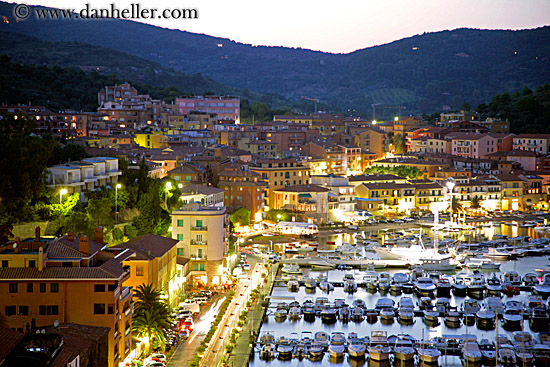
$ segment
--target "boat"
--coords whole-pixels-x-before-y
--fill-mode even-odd
[[[292,358],[294,347],[288,339],[283,339],[285,338],[281,337],[278,342],[277,348],[276,349],[278,353],[278,358],[284,360]]]
[[[323,305],[323,309],[321,311],[321,317],[323,322],[327,323],[331,323],[336,322],[337,311],[336,310],[333,306],[328,303],[327,303]]]
[[[419,309],[423,311],[424,310],[433,306],[432,301],[433,300],[429,297],[421,297],[418,303],[418,305]]]
[[[420,277],[415,280],[414,285],[416,293],[422,296],[427,296],[431,297],[433,296],[436,289],[436,286],[431,278],[425,277]]]
[[[263,344],[274,344],[275,342],[275,338],[272,332],[265,332],[264,334],[260,336],[260,343]]]
[[[325,292],[331,292],[334,288],[334,286],[330,283],[327,281],[324,280],[319,283],[319,288]]]
[[[378,290],[379,288],[380,293],[387,293],[390,289],[391,278],[389,273],[387,272],[381,272],[379,275]]]
[[[423,314],[423,318],[426,323],[431,326],[434,326],[439,324],[439,313],[437,309],[433,307],[431,308],[427,307],[429,308],[424,309]]]
[[[535,361],[535,366],[549,366],[550,364],[550,346],[543,344],[535,344],[533,348],[532,347],[532,351]]]
[[[478,345],[482,355],[482,363],[487,366],[490,365],[496,365],[497,352],[496,349],[495,344],[487,339],[483,339],[479,341]]]
[[[338,319],[342,322],[348,322],[351,317],[351,313],[350,308],[346,305],[347,306],[343,306],[337,309],[338,310],[337,313]]]
[[[393,308],[382,308],[379,312],[381,321],[387,322],[388,323],[393,322],[395,316],[395,312]]]
[[[437,297],[444,297],[449,298],[451,294],[451,291],[452,287],[450,282],[448,278],[444,277],[441,277],[437,280],[436,285],[437,293]]]
[[[521,280],[521,276],[515,271],[508,271],[503,274],[503,282],[504,286],[506,286],[510,285],[514,287],[518,287],[522,284]]]
[[[489,247],[488,252],[482,254],[483,257],[491,259],[500,260],[508,260],[512,258],[511,254],[506,250],[505,249],[497,248],[490,248]]]
[[[330,338],[329,334],[324,331],[319,331],[315,333],[314,338],[314,342],[316,342],[320,344],[323,348],[328,348],[328,347],[330,343]]]
[[[377,322],[378,318],[378,313],[376,310],[372,309],[367,309],[365,312],[365,316],[367,320],[367,322],[372,324]]]
[[[424,270],[429,271],[454,271],[459,263],[455,260],[447,256],[447,257],[427,259],[419,259],[420,263],[420,267]]]
[[[523,319],[522,314],[520,309],[516,308],[511,308],[507,307],[502,315],[503,321],[503,325],[504,329],[508,331],[512,331],[521,330],[521,326]]]
[[[365,357],[366,347],[363,340],[359,338],[352,338],[350,342],[348,344],[348,353],[350,358],[363,358]]]
[[[503,290],[503,287],[501,282],[497,275],[494,272],[491,277],[487,280],[486,288],[488,296],[500,296]]]
[[[467,285],[471,280],[471,279],[467,274],[463,273],[459,273],[455,276],[454,281],[452,287],[452,291],[455,296],[463,297],[466,296],[467,290]]]
[[[410,324],[414,322],[414,316],[413,307],[411,306],[400,306],[398,309],[398,321],[405,324]]]
[[[414,342],[414,337],[409,336],[398,335],[393,348],[394,358],[399,361],[403,361],[404,362],[413,360],[415,355]]]
[[[341,332],[333,332],[331,336],[331,341],[328,350],[329,353],[332,358],[339,358],[343,357],[343,354],[345,350],[345,342],[346,344],[345,334]]]
[[[299,282],[296,280],[291,280],[287,282],[287,287],[290,292],[297,292],[299,289]]]
[[[292,354],[293,358],[296,358],[300,360],[304,358],[308,353],[306,350],[307,346],[302,342],[299,342],[295,344]]]
[[[357,306],[353,308],[352,312],[351,317],[354,322],[360,322],[364,320],[364,309],[361,307],[357,307]]]
[[[275,312],[275,319],[278,321],[282,321],[286,319],[288,315],[288,310],[284,309],[286,308],[278,307]]]
[[[467,287],[467,295],[470,297],[478,299],[483,299],[485,291],[485,284],[484,280],[480,279],[472,279],[472,280]]]
[[[301,319],[302,315],[301,311],[299,307],[291,307],[289,311],[288,312],[288,316],[289,320],[297,320]]]
[[[395,306],[395,302],[393,299],[382,297],[377,300],[375,305],[375,309],[380,310],[384,309],[385,308],[392,308],[392,310]]]
[[[409,278],[407,274],[403,273],[395,273],[392,278],[392,281],[390,285],[390,292],[395,293],[393,294],[398,294],[402,291],[403,285],[409,282]]]
[[[464,267],[467,267],[468,269],[475,270],[499,270],[501,265],[502,264],[494,262],[489,259],[485,258],[470,258],[465,262]]]
[[[311,358],[311,359],[315,359],[322,358],[322,357],[324,353],[324,348],[321,343],[317,342],[312,342],[309,348],[308,347],[308,352]]]
[[[516,357],[515,352],[512,346],[510,345],[503,345],[499,348],[498,353],[498,363],[504,366],[515,366],[516,364]]]
[[[462,358],[469,363],[476,363],[481,362],[482,358],[482,354],[477,343],[477,342],[472,341],[468,341],[466,342],[465,342],[461,351],[462,353]]]
[[[275,354],[275,345],[270,343],[269,344],[265,344],[261,347],[260,354],[260,359],[265,360],[270,360],[274,358]]]
[[[475,318],[476,313],[480,310],[480,306],[478,302],[476,300],[472,299],[465,299],[462,305],[462,309],[464,317],[464,322],[467,326],[471,326],[474,325],[476,319]]]
[[[364,309],[366,309],[366,305],[364,301],[365,300],[359,299],[354,299],[353,303],[352,301],[352,306],[355,307],[360,307]]]
[[[480,309],[476,314],[476,324],[479,329],[486,330],[493,330],[495,327],[495,312],[490,310],[484,309]]]
[[[363,276],[363,282],[365,285],[368,291],[373,292],[377,291],[378,287],[378,279],[379,281],[378,273],[375,271],[367,271]]]
[[[281,270],[283,273],[292,274],[302,274],[302,272],[299,265],[293,264],[284,264]]]
[[[344,291],[348,293],[353,293],[357,291],[357,285],[354,279],[346,279],[344,282]]]
[[[462,319],[456,307],[450,307],[446,313],[444,321],[446,326],[450,328],[459,328],[461,325],[461,319]]]
[[[498,314],[501,315],[503,314],[505,307],[502,301],[499,297],[488,297],[485,301],[485,308]]]
[[[308,345],[312,343],[313,339],[313,335],[311,331],[302,331],[301,333],[300,342],[305,343],[303,344]]]
[[[534,286],[539,284],[537,274],[531,272],[527,272],[529,273],[524,274],[523,278],[523,282],[526,287],[534,287]]]
[[[549,318],[547,310],[545,306],[538,306],[540,307],[535,307],[531,309],[529,320],[529,325],[531,330],[537,332],[549,332]]]
[[[543,282],[539,284],[534,286],[533,290],[533,294],[539,295],[545,299],[549,297],[550,295],[550,276],[546,276],[550,274],[545,274],[543,278]]]
[[[388,360],[391,352],[391,349],[388,343],[387,331],[383,330],[376,331],[371,331],[370,341],[368,349],[369,355],[371,360],[378,361],[384,361]]]
[[[309,277],[306,277],[304,280],[304,282],[306,289],[313,290],[315,290],[317,286],[317,280],[313,278]]]
[[[418,241],[416,244],[411,242],[406,241],[403,246],[397,244],[390,246],[382,246],[374,247],[375,252],[376,252],[381,260],[400,260],[417,262],[421,260],[434,259],[445,259],[450,258],[450,255],[443,255],[438,253],[436,249],[429,249],[425,248],[422,242],[421,237],[417,236]]]
[[[432,344],[426,344],[422,342],[420,347],[417,347],[417,353],[421,362],[432,365],[437,363],[441,354],[441,352]]]

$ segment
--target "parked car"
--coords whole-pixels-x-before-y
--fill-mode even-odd
[[[165,355],[160,353],[156,353],[151,355],[151,359],[154,361],[161,362],[165,363],[166,361],[167,360]]]
[[[208,298],[210,298],[214,295],[213,294],[210,290],[202,290],[198,292]]]
[[[165,367],[166,365],[165,363],[156,361],[151,361],[144,366],[147,367]]]
[[[244,264],[243,269],[246,270],[250,270],[250,264]]]
[[[197,295],[193,297],[193,300],[200,305],[206,304],[208,301],[208,300],[205,296],[201,294],[202,295]]]
[[[178,332],[179,337],[184,340],[188,339],[190,334],[190,331],[186,329],[183,329]]]

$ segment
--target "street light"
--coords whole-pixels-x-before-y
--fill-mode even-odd
[[[169,190],[171,190],[172,187],[171,182],[167,182],[165,188],[166,188],[165,193],[165,208],[168,209],[167,206],[167,194]]]
[[[115,187],[115,224],[118,224],[118,189],[122,187],[122,186],[119,182]]]
[[[282,215],[281,214],[277,214],[277,218],[279,222],[280,221],[282,217]]]
[[[67,189],[64,188],[60,190],[60,204],[62,204],[62,199],[63,195],[66,195],[67,193]]]
[[[453,215],[453,211],[452,196],[452,191],[455,185],[454,181],[448,180],[450,181],[447,181],[446,185],[449,191],[450,210],[450,220],[452,224]]]

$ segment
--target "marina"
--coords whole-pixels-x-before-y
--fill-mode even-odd
[[[372,249],[375,245],[370,237],[368,248],[355,239],[361,235],[344,233],[319,239],[320,255],[297,257],[289,254],[282,258],[282,263],[298,265],[303,274],[290,277],[278,273],[260,332],[250,360],[250,366],[314,366],[333,364],[344,366],[401,366],[427,365],[434,366],[495,365],[506,365],[547,366],[550,355],[550,338],[548,318],[550,287],[550,275],[534,271],[550,261],[544,251],[546,231],[535,231],[533,227],[502,226],[481,227],[480,232],[493,231],[494,237],[511,252],[524,248],[525,255],[501,260],[471,254],[449,271],[423,269],[418,262],[407,259],[380,259]],[[276,353],[280,338],[284,342],[291,335],[295,336],[294,348],[301,350],[297,358],[288,358]],[[294,305],[294,313],[301,312],[301,316],[282,320],[275,315],[281,302]],[[337,247],[352,242],[358,251],[337,260],[329,258],[338,254]],[[261,340],[266,333],[272,335],[266,339],[272,340],[274,353],[271,359],[260,358],[265,345]],[[308,263],[308,258],[337,266],[319,271]],[[479,243],[493,240],[489,235],[475,246],[479,252],[488,247]],[[526,248],[538,246],[541,251],[527,255]],[[526,239],[516,240],[519,235],[532,236],[530,245]],[[445,255],[434,260],[451,260]],[[429,247],[430,232],[424,239]],[[500,240],[510,235],[515,240]],[[452,234],[459,238],[465,231]],[[320,333],[320,341],[315,338],[316,333]]]

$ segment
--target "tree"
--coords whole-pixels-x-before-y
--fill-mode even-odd
[[[161,292],[151,284],[143,285],[142,283],[135,291],[134,295],[135,303],[134,314],[132,322],[132,329],[140,336],[147,336],[149,341],[147,355],[150,351],[150,346],[156,341],[164,351],[167,332],[170,328],[170,314],[168,306],[161,298]]]
[[[166,221],[166,217],[163,218],[162,213],[163,212],[161,207],[159,193],[159,183],[155,182],[150,186],[149,191],[144,195],[141,198],[138,205],[140,210],[140,214],[134,218],[133,225],[137,231],[137,235],[148,234],[164,234],[161,229],[164,227],[163,220]]]
[[[94,233],[94,227],[91,222],[89,217],[86,213],[80,212],[73,212],[68,216],[62,219],[60,227],[56,231],[56,235],[62,235],[68,233],[69,231],[73,231],[75,235],[79,236],[83,235],[87,235],[90,237],[92,237]]]
[[[481,206],[481,198],[478,196],[476,195],[472,198],[471,203],[471,208],[476,209],[480,208]]]
[[[250,214],[251,214],[250,210],[246,209],[247,208],[242,207],[230,215],[230,220],[234,225],[238,223],[239,223],[244,226],[250,224]]]
[[[99,199],[90,199],[87,206],[86,211],[89,217],[91,222],[96,226],[102,226],[108,228],[113,228],[113,220],[110,215],[111,211],[111,202],[109,198],[101,198]]]

